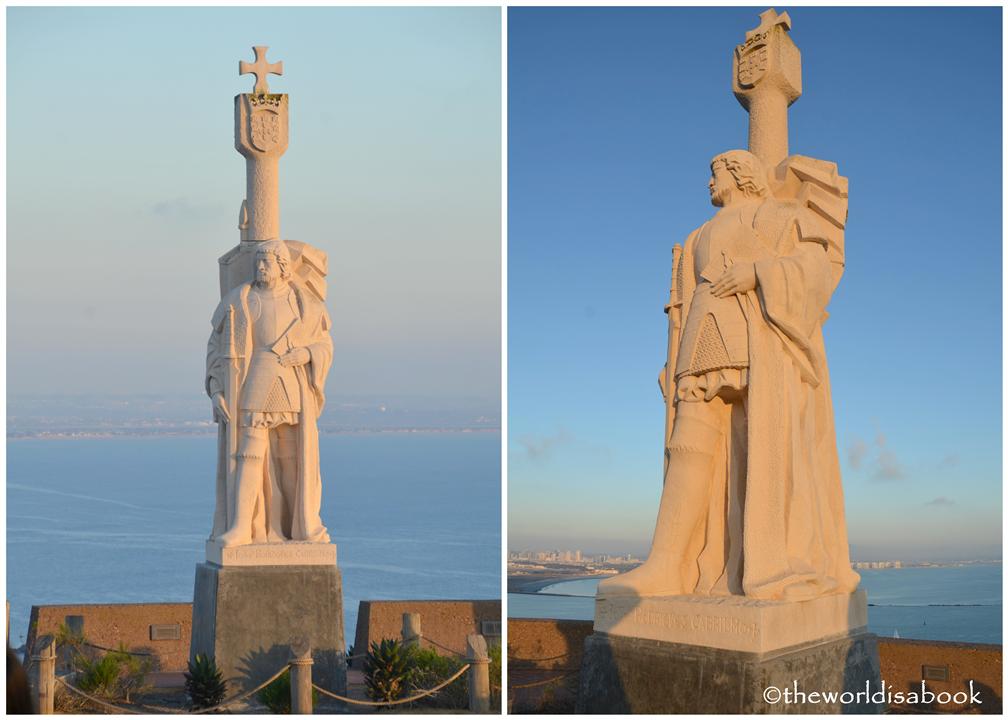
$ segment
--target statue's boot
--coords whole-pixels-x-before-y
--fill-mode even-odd
[[[247,441],[238,455],[236,498],[234,516],[230,529],[215,539],[224,547],[250,544],[252,540],[252,520],[258,489],[262,483],[265,454],[265,441],[259,442],[259,438],[252,438]]]
[[[693,418],[684,417],[678,419],[665,480],[652,546],[647,560],[638,568],[602,581],[598,589],[599,595],[629,595],[636,596],[685,594],[691,590],[684,587],[682,577],[685,551],[709,506],[709,493],[715,451],[721,434],[719,430]]]

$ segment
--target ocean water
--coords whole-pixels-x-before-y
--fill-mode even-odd
[[[204,560],[204,546],[212,521],[215,479],[215,436],[100,439],[10,440],[7,445],[7,597],[11,604],[11,645],[24,643],[32,604],[120,602],[191,602],[196,564]],[[320,455],[323,483],[322,518],[338,548],[338,563],[342,571],[347,644],[353,643],[359,601],[367,599],[481,599],[501,597],[500,433],[417,433],[320,435]]]
[[[961,566],[860,570],[861,586],[868,594],[869,630],[884,637],[1002,644],[1002,566],[998,564],[973,564]],[[595,593],[599,579],[564,581],[548,586],[534,594],[508,593],[508,617],[593,619]]]

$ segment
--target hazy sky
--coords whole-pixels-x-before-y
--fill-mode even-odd
[[[270,76],[270,90],[290,94],[290,146],[279,166],[282,236],[311,243],[327,251],[335,357],[328,383],[329,395],[374,395],[389,399],[420,396],[500,413],[500,187],[501,165],[500,8],[334,8],[286,9],[224,8],[115,9],[11,8],[7,10],[7,131],[8,393],[200,393],[210,316],[218,299],[218,258],[238,242],[237,218],[245,187],[245,162],[233,147],[233,95],[252,90],[252,76],[237,77],[238,60],[253,61],[252,44],[270,45],[268,60],[284,62],[284,77]]]
[[[730,57],[762,7],[721,9],[510,9],[509,14],[509,544],[512,549],[539,547],[644,552],[649,545],[661,488],[663,408],[656,381],[666,351],[666,315],[672,246],[712,214],[706,186],[711,156],[747,143],[747,116],[730,91]],[[790,152],[836,161],[851,183],[845,274],[833,299],[825,329],[850,537],[855,557],[956,557],[1001,555],[1002,243],[1002,65],[1000,9],[839,9],[787,7],[803,60],[804,94],[790,110]]]

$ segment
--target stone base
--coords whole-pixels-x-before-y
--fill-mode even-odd
[[[594,631],[607,634],[752,653],[764,653],[818,641],[822,638],[844,636],[863,631],[867,626],[867,603],[865,590],[859,590],[849,594],[832,594],[801,602],[759,600],[738,596],[704,596],[700,595],[640,597],[599,595],[596,599]]]
[[[205,545],[207,562],[223,567],[238,566],[291,565],[316,565],[335,566],[337,562],[336,545],[331,543],[319,543],[290,541],[279,543],[264,543],[225,547],[213,540],[208,540]]]
[[[705,713],[731,714],[768,713],[882,713],[879,654],[875,635],[864,632],[764,654],[759,654],[617,636],[597,632],[586,639],[576,713],[642,713],[665,714]],[[813,692],[837,694],[835,698],[812,696]],[[873,699],[866,691],[866,683],[878,695]],[[839,694],[849,692],[848,703],[842,703]],[[785,702],[784,690],[790,691],[792,702]],[[795,686],[805,697],[794,698]]]
[[[292,638],[307,638],[311,645],[314,662],[312,669],[313,682],[340,694],[346,693],[346,674],[341,577],[336,565],[282,565],[251,567],[220,567],[211,563],[203,563],[196,566],[190,658],[198,654],[213,655],[232,693],[251,689],[270,677],[290,659]]]

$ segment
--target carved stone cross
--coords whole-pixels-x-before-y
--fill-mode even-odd
[[[267,74],[283,75],[283,62],[268,64],[265,57],[269,46],[254,46],[256,59],[254,63],[248,63],[244,61],[239,61],[239,75],[254,74],[257,79],[252,93],[258,95],[269,93]]]
[[[758,27],[746,32],[746,41],[750,40],[754,35],[763,33],[767,31],[771,28],[779,24],[783,25],[785,30],[791,30],[791,21],[787,11],[779,16],[773,7],[759,14],[761,22]]]
[[[801,59],[800,52],[790,37],[791,20],[786,12],[779,15],[772,8],[760,13],[760,26],[746,32],[746,42],[736,46],[733,61],[733,92],[740,103],[749,113],[749,150],[756,155],[769,167],[774,167],[788,156],[787,109],[801,94]]]

